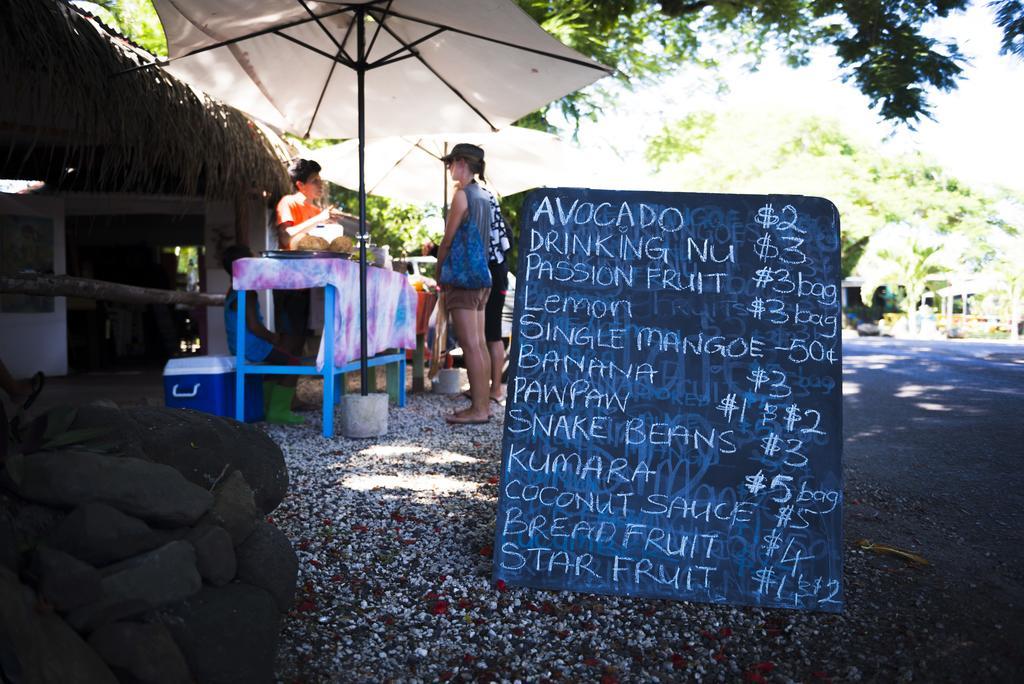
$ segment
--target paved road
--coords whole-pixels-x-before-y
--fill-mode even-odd
[[[1024,509],[1024,345],[961,341],[915,341],[872,338],[844,340],[844,461],[847,484],[847,540],[867,537],[921,553],[933,563],[928,572],[920,574],[920,587],[936,596],[949,612],[949,619],[971,645],[961,655],[1001,649],[1010,671],[1021,666],[1020,646],[1024,641],[1024,533],[1021,522]],[[873,505],[863,510],[852,504],[864,492]]]

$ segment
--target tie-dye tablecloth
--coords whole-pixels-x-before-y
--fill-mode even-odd
[[[304,289],[334,285],[337,289],[337,310],[334,327],[334,364],[339,366],[360,359],[359,291],[359,264],[346,259],[330,258],[286,259],[264,258],[237,259],[233,265],[233,286],[235,290]],[[369,267],[367,275],[368,327],[368,349],[370,357],[389,348],[415,349],[415,333],[417,294],[403,274],[381,268]],[[324,359],[324,344],[322,338],[317,360],[317,370],[322,370]]]

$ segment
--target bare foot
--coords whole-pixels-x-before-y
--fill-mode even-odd
[[[449,414],[445,419],[449,424],[483,424],[489,422],[490,418],[489,413],[475,413],[469,410]]]

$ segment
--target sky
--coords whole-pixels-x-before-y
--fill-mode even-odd
[[[660,85],[634,93],[624,93],[617,108],[607,111],[598,123],[583,122],[578,139],[583,148],[613,149],[628,170],[641,175],[648,169],[643,157],[646,138],[658,132],[663,123],[679,119],[692,111],[757,107],[795,111],[838,119],[846,130],[863,139],[880,143],[884,151],[894,153],[918,149],[964,180],[982,187],[1000,184],[1024,193],[1024,136],[1019,132],[1024,114],[1024,62],[1019,57],[999,54],[1000,30],[995,26],[991,10],[983,3],[976,3],[968,11],[930,25],[929,33],[936,37],[955,37],[964,55],[971,59],[958,88],[950,93],[932,92],[929,97],[935,121],[922,120],[915,131],[885,123],[869,107],[869,102],[853,85],[841,83],[836,59],[825,49],[817,50],[810,66],[797,69],[786,67],[778,57],[768,60],[756,74],[742,70],[738,59],[722,69],[730,85],[729,94],[717,96],[712,80],[698,68],[686,68]],[[563,128],[563,135],[571,137],[571,131]]]

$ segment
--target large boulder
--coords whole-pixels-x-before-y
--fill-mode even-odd
[[[173,541],[164,546],[105,569],[102,581],[103,596],[100,600],[71,612],[68,616],[68,622],[79,631],[87,632],[103,624],[134,616],[190,596],[200,590],[202,581],[196,565],[196,555],[193,546],[186,541]]]
[[[166,534],[154,530],[141,520],[127,515],[104,503],[90,502],[77,507],[52,531],[47,540],[49,545],[96,566],[104,566],[155,548],[168,541]]]
[[[237,565],[237,576],[239,580],[267,590],[274,598],[279,610],[284,613],[292,609],[298,572],[298,560],[289,540],[278,528],[264,521],[259,523],[242,544],[236,549]]]
[[[17,508],[13,523],[18,549],[22,551],[34,548],[40,540],[45,538],[53,531],[66,516],[66,512],[52,507],[29,503],[21,503]]]
[[[186,539],[192,544],[196,552],[197,566],[203,580],[214,586],[222,586],[232,580],[236,573],[236,557],[233,543],[231,537],[223,528],[211,525],[199,527],[189,533]]]
[[[153,619],[166,625],[183,653],[194,676],[205,684],[260,684],[274,680],[274,662],[281,617],[271,596],[264,589],[236,582],[219,588],[205,587],[196,595],[156,613]]]
[[[7,459],[5,465],[19,495],[30,500],[56,506],[71,507],[94,501],[106,503],[128,514],[159,524],[170,526],[192,525],[213,505],[213,495],[208,491],[188,481],[174,468],[134,458],[113,456],[81,450],[61,450],[16,455]]]
[[[108,665],[122,682],[132,682],[140,684],[189,684],[192,679],[184,657],[165,625],[128,622],[119,622],[101,626],[90,635],[88,642]]]
[[[100,406],[85,406],[79,408],[71,428],[110,427],[110,435],[102,441],[104,446],[133,456],[140,453],[147,459],[174,467],[190,481],[205,489],[210,489],[227,474],[237,469],[241,471],[254,492],[257,506],[264,515],[274,510],[284,497],[288,484],[287,468],[280,448],[259,429],[233,420],[195,411],[154,407],[136,407],[119,410]]]
[[[21,584],[14,573],[0,567],[0,682],[30,682],[34,684],[66,684],[70,682],[85,682],[100,684],[117,684],[117,679],[96,653],[63,621],[55,614],[38,610],[36,595],[30,588]]]
[[[228,475],[219,483],[214,492],[215,501],[211,509],[201,522],[216,525],[226,530],[235,546],[241,544],[250,533],[262,516],[257,508],[253,491],[241,471],[235,470]]]
[[[37,579],[40,594],[59,611],[66,612],[99,600],[102,594],[101,575],[97,569],[62,551],[40,546],[33,555],[32,573]]]
[[[13,518],[5,511],[0,511],[0,567],[5,567],[10,570],[17,571],[18,559],[19,554],[18,550],[17,537]]]

